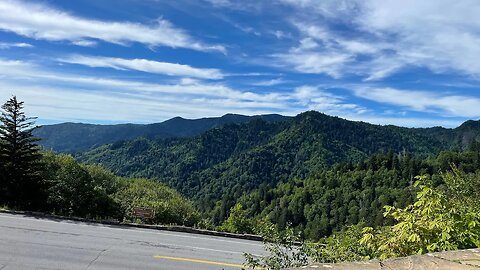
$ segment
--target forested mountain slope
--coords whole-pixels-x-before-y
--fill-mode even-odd
[[[232,114],[228,114],[221,117],[194,119],[185,119],[180,117],[176,117],[160,123],[149,124],[145,125],[137,124],[99,125],[76,123],[65,123],[53,125],[47,125],[35,131],[35,136],[43,139],[38,143],[46,148],[59,152],[74,152],[83,151],[93,147],[124,140],[129,140],[141,137],[152,139],[158,138],[189,137],[195,136],[215,127],[232,123],[246,123],[254,119],[263,119],[268,122],[285,121],[290,117],[272,114],[268,115],[250,116]]]
[[[267,217],[282,230],[289,221],[292,226],[305,233],[306,238],[315,239],[329,235],[333,232],[341,230],[347,225],[354,225],[362,221],[365,225],[377,227],[388,224],[391,220],[385,219],[383,215],[385,205],[393,205],[397,207],[405,207],[414,201],[416,190],[412,185],[416,180],[415,175],[428,175],[435,186],[442,184],[442,173],[450,171],[453,166],[466,173],[476,173],[480,167],[480,148],[477,143],[475,147],[462,152],[450,151],[444,151],[434,158],[420,159],[407,154],[396,154],[391,152],[375,154],[364,160],[355,164],[347,163],[339,164],[318,172],[305,179],[294,178],[271,187],[262,184],[259,188],[238,200],[238,198],[226,197],[218,204],[212,216],[220,221],[232,205],[237,202],[241,203],[249,217],[255,218]]]
[[[358,162],[377,152],[407,153],[420,157],[432,156],[445,149],[462,148],[480,134],[478,122],[468,122],[456,129],[435,128],[427,129],[414,129],[391,126],[382,126],[350,121],[311,111],[282,122],[266,122],[260,119],[244,124],[227,125],[213,129],[193,138],[180,138],[151,140],[143,138],[103,146],[78,155],[79,159],[91,163],[100,163],[120,175],[154,177],[178,190],[188,196],[194,198],[200,208],[205,211],[212,211],[216,203],[223,198],[238,198],[262,185],[275,185],[280,182],[296,178],[303,179],[333,164],[341,162]]]

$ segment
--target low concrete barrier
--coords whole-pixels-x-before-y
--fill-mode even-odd
[[[335,264],[331,263],[320,263],[309,266],[306,266],[298,268],[293,268],[290,270],[323,270],[402,270],[478,270],[480,267],[480,249],[468,249],[464,250],[450,251],[439,252],[413,256],[387,259],[383,261],[375,260],[361,262],[339,263]]]
[[[117,220],[98,220],[75,217],[70,217],[54,215],[40,212],[26,211],[20,211],[0,209],[0,213],[4,213],[28,216],[34,217],[38,217],[48,219],[65,220],[76,221],[85,223],[100,224],[111,225],[121,227],[130,227],[146,229],[159,230],[177,232],[196,234],[214,236],[231,238],[249,240],[258,241],[262,241],[263,239],[261,236],[248,234],[237,234],[225,232],[214,231],[183,226],[173,225],[151,225],[147,224],[127,223],[120,222]]]

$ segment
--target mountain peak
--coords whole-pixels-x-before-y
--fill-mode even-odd
[[[296,116],[300,118],[307,117],[333,117],[328,115],[327,115],[321,112],[313,110],[309,110],[311,111],[306,111],[301,113]]]
[[[175,117],[174,117],[170,119],[164,121],[164,122],[154,124],[152,125],[157,125],[159,124],[164,125],[168,123],[175,123],[182,122],[186,120],[189,120],[182,117],[178,116]]]
[[[178,116],[172,118],[168,120],[165,121],[174,120],[187,120],[185,118]]]
[[[466,121],[460,125],[457,129],[463,129],[463,130],[467,129],[471,130],[472,129],[480,130],[480,120],[468,120]]]
[[[232,113],[229,113],[225,114],[221,117],[227,117],[238,116],[243,117],[247,117],[249,116],[238,114]]]

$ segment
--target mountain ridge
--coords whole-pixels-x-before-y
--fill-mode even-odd
[[[175,117],[159,123],[143,124],[135,124],[131,123],[111,125],[90,124],[69,122],[50,125],[46,125],[39,129],[35,130],[34,135],[42,139],[39,144],[47,149],[62,152],[68,152],[73,153],[86,150],[93,147],[97,147],[102,145],[124,140],[129,140],[141,137],[152,139],[159,138],[182,137],[189,137],[198,135],[212,128],[223,125],[233,123],[244,123],[258,118],[273,122],[286,120],[290,117],[276,114],[271,114],[248,116],[236,114],[226,114],[220,117],[208,117],[196,119],[187,119],[180,117]]]

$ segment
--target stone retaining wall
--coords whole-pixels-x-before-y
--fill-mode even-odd
[[[317,270],[398,270],[480,270],[480,249],[469,249],[467,250],[463,250],[443,252],[433,253],[422,255],[388,259],[383,261],[374,260],[363,262],[342,263],[334,264],[318,264],[294,269]]]

